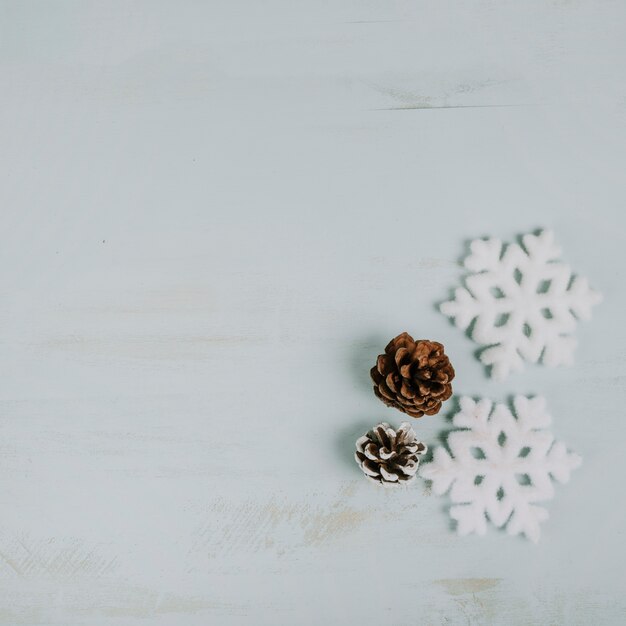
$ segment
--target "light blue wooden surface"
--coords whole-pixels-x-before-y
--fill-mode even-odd
[[[484,0],[285,2],[0,2],[1,263],[0,336],[0,623],[8,625],[215,625],[423,624],[622,624],[626,619],[624,560],[625,383],[624,258],[626,139],[626,4],[620,1]],[[569,484],[558,488],[539,546],[492,530],[486,538],[459,538],[450,531],[445,499],[433,497],[421,481],[403,493],[378,490],[363,479],[351,457],[355,438],[381,418],[400,423],[402,415],[381,405],[369,388],[368,369],[389,338],[402,330],[444,342],[457,369],[456,392],[502,399],[513,393],[545,393],[554,417],[554,433],[585,458]],[[580,325],[576,367],[556,370],[532,368],[500,385],[489,380],[473,356],[475,346],[433,308],[457,282],[466,239],[489,234],[505,238],[543,226],[554,228],[569,263],[606,296],[591,322]],[[444,414],[415,422],[420,436],[431,445],[447,424]]]

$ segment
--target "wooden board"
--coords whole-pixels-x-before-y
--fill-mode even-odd
[[[0,623],[10,626],[389,624],[622,624],[626,620],[624,508],[626,364],[624,310],[626,122],[626,4],[617,0],[336,1],[335,2],[0,2],[1,260],[0,264]],[[388,340],[403,330],[444,342],[458,372],[455,392],[504,400],[513,393],[545,394],[554,418],[554,433],[585,458],[569,485],[558,487],[539,546],[492,529],[486,537],[456,537],[446,515],[448,499],[432,496],[423,481],[400,493],[378,490],[364,480],[352,458],[355,439],[381,418],[398,424],[403,416],[381,405],[371,391],[367,372]],[[474,356],[476,346],[434,309],[457,283],[467,239],[490,234],[506,239],[542,227],[553,227],[570,264],[606,296],[591,322],[581,324],[575,367],[553,370],[534,366],[502,383],[490,381]],[[420,437],[432,446],[447,427],[452,404],[442,414],[415,422]]]

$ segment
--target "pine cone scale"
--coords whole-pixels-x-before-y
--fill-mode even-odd
[[[403,381],[401,389],[401,393],[403,397],[408,399],[411,400],[415,399],[416,395],[416,394],[415,390],[411,388],[407,385],[405,381]]]
[[[399,368],[410,360],[410,353],[406,348],[402,347],[403,348],[399,348],[395,355],[394,359],[397,367]]]
[[[362,471],[368,476],[375,478],[379,476],[378,469],[374,462],[368,461],[361,461],[361,467]]]
[[[389,373],[386,377],[385,379],[385,383],[388,389],[395,394],[399,393],[398,392],[398,389],[396,383],[396,378],[397,378],[393,373]]]
[[[396,396],[382,381],[377,389],[380,399],[387,403],[388,402],[393,402]]]

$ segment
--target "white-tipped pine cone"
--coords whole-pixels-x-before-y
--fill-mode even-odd
[[[419,463],[419,457],[427,451],[427,446],[416,439],[415,433],[409,424],[404,421],[396,431],[385,422],[379,424],[366,434],[357,440],[356,445],[355,459],[367,478],[384,486],[394,486],[407,483],[415,477]]]

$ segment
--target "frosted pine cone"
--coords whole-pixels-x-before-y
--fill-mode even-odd
[[[355,459],[368,479],[386,486],[394,486],[407,483],[415,477],[419,463],[419,456],[424,454],[427,450],[427,446],[421,442],[417,441],[415,433],[409,424],[405,422],[401,424],[397,431],[384,422],[379,424],[366,434],[357,440],[356,445]]]
[[[456,374],[444,350],[443,345],[435,341],[423,340],[414,340],[408,333],[404,332],[392,340],[385,349],[385,354],[379,355],[376,366],[371,369],[371,377],[374,383],[374,393],[386,404],[416,418],[426,415],[433,415],[439,412],[443,401],[447,400],[452,394],[451,382]]]

